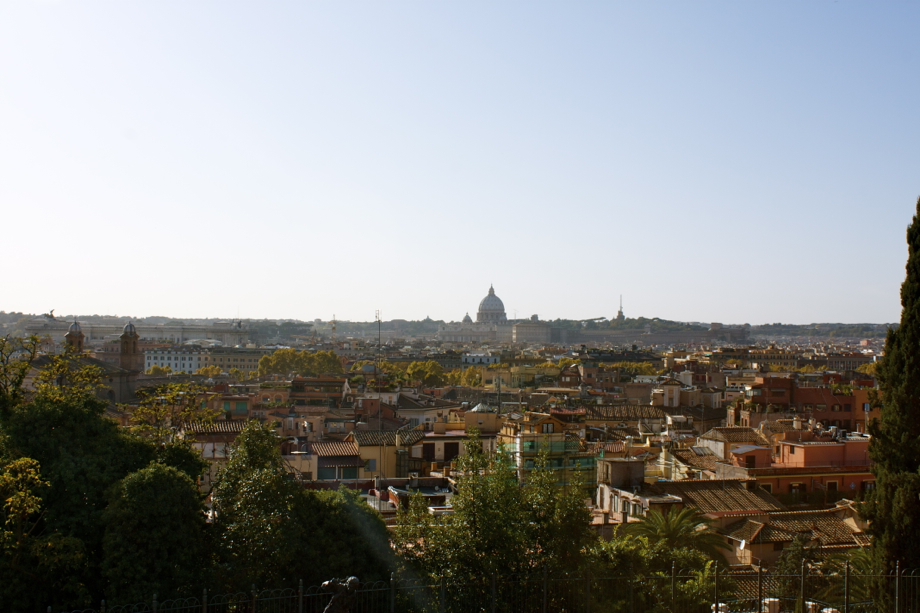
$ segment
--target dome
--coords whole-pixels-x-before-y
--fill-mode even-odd
[[[468,312],[463,319],[462,322],[465,323],[472,323],[473,321]]]
[[[503,303],[499,297],[495,295],[494,288],[490,285],[489,293],[480,303],[477,318],[477,322],[492,322],[505,321],[507,319]]]
[[[74,320],[74,322],[70,325],[68,329],[68,333],[72,333],[76,334],[81,332],[81,328],[79,324],[78,324],[76,320]]]
[[[134,324],[129,321],[124,327],[123,329],[123,333],[126,334],[130,334],[132,335],[137,334],[136,331]]]

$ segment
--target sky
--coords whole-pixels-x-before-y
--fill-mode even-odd
[[[146,316],[372,320],[379,309],[383,318],[460,320],[494,286],[510,317],[587,318],[616,315],[621,294],[626,316],[723,323],[893,322],[900,318],[899,290],[907,254],[905,234],[920,195],[920,2],[539,1],[391,2],[276,0],[269,2],[0,0],[0,233],[5,258],[0,279],[0,310]]]

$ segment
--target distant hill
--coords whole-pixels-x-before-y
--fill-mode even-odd
[[[801,325],[774,323],[773,324],[755,325],[750,329],[751,336],[772,338],[781,337],[847,338],[884,338],[889,327],[897,328],[898,324],[878,324],[862,323],[858,324],[820,323]]]

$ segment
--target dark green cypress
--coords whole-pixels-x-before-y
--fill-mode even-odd
[[[899,561],[901,569],[920,569],[920,199],[917,201],[917,211],[907,231],[908,255],[905,279],[901,287],[902,314],[899,327],[888,331],[884,356],[878,371],[881,406],[881,419],[870,425],[871,440],[869,450],[877,485],[863,510],[869,520],[875,559],[878,571],[891,572]]]

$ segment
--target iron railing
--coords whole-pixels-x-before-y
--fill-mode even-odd
[[[728,570],[711,567],[695,571],[672,570],[648,575],[596,576],[591,574],[549,573],[466,578],[443,576],[427,579],[392,578],[388,581],[362,583],[353,593],[350,613],[744,613],[920,613],[920,571],[897,571],[887,574],[863,574],[851,570],[848,564],[832,572],[811,572],[804,563],[799,574],[780,574],[766,570]],[[64,613],[323,613],[333,594],[320,586],[304,587],[302,581],[297,588],[262,590],[213,595],[204,590],[199,596],[159,601],[155,594],[146,602],[112,606],[103,601],[95,608],[70,610]],[[49,606],[46,613],[62,613]]]

